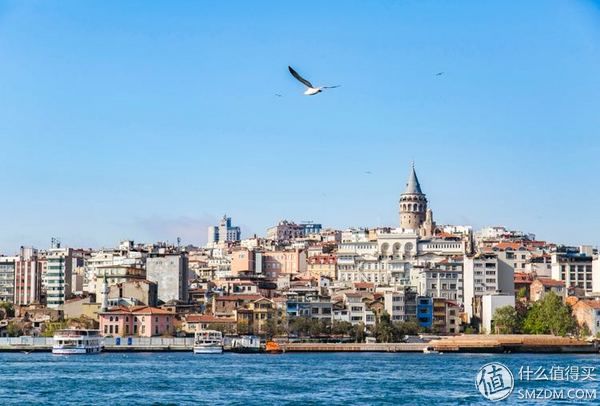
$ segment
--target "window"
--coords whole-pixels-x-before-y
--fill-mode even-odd
[[[141,334],[145,334],[145,325],[142,325],[141,328]]]

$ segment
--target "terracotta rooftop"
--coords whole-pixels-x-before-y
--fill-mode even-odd
[[[175,315],[172,312],[159,308],[147,306],[134,306],[129,308],[125,306],[117,306],[109,309],[105,312],[100,312],[100,314],[135,314],[148,315],[146,314],[155,315]]]
[[[222,317],[216,317],[211,315],[197,314],[190,314],[185,317],[185,321],[189,323],[235,323],[235,319]]]
[[[262,299],[263,297],[262,295],[254,294],[235,294],[233,295],[229,295],[219,296],[215,297],[215,300],[228,301],[252,301]]]
[[[560,281],[548,278],[538,278],[537,280],[542,283],[542,285],[550,287],[553,286],[557,286],[563,287],[565,286],[565,282],[564,281]]]
[[[495,245],[494,248],[500,250],[518,250],[522,248],[524,249],[526,247],[520,242],[508,242],[504,241],[506,242],[500,242]]]
[[[374,289],[374,283],[366,282],[355,282],[353,286],[357,289]]]
[[[589,307],[595,309],[600,309],[600,300],[581,300],[577,303],[581,303],[584,304]]]

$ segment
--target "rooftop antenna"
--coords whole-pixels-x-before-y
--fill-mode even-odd
[[[60,248],[61,244],[60,240],[56,237],[52,237],[51,240],[51,248]]]
[[[181,238],[179,237],[177,237],[177,247],[179,250],[181,243]]]

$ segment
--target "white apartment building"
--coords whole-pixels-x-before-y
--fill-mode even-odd
[[[464,303],[464,308],[469,317],[473,317],[473,297],[499,293],[510,294],[514,294],[514,272],[512,267],[504,267],[499,264],[498,256],[494,253],[481,253],[474,256],[465,256],[463,268]]]
[[[436,264],[432,267],[415,267],[414,271],[417,275],[417,291],[420,296],[425,296],[435,298],[445,298],[459,303],[463,303],[463,274],[462,263],[445,263],[443,264]]]
[[[551,254],[552,279],[564,281],[567,289],[571,287],[582,289],[586,294],[591,293],[594,289],[593,257],[582,253],[566,252],[555,252]],[[600,278],[597,270],[595,279]]]
[[[65,300],[70,298],[72,291],[72,283],[73,269],[83,265],[83,252],[67,248],[52,248],[47,251],[46,291],[47,307],[52,308],[57,308],[64,304]]]
[[[15,282],[15,271],[16,263],[19,259],[19,257],[9,256],[11,257],[6,257],[2,256],[4,257],[0,257],[0,302],[7,302],[12,303],[14,302]]]

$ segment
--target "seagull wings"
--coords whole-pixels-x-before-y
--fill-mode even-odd
[[[306,86],[310,88],[314,88],[314,86],[307,80],[303,78],[290,66],[288,66],[288,68],[290,72],[295,78]]]
[[[331,89],[340,87],[342,85],[336,85],[334,86],[324,86],[321,88],[326,89]]]

